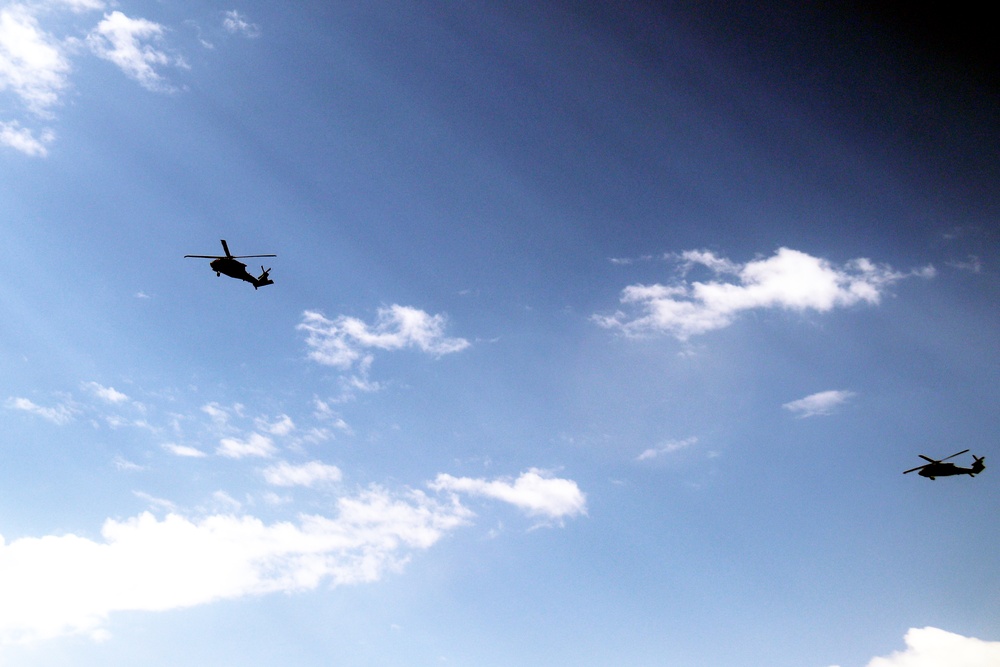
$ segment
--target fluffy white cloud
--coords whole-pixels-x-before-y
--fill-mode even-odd
[[[185,67],[183,60],[153,46],[163,38],[164,26],[145,19],[133,19],[118,11],[113,11],[102,20],[87,37],[87,43],[94,54],[115,64],[128,76],[134,79],[147,89],[155,91],[168,91],[173,89],[156,70],[157,66],[171,65]]]
[[[99,398],[109,403],[118,404],[128,400],[128,395],[118,391],[111,387],[105,387],[95,382],[89,382],[84,384],[84,388],[92,393]]]
[[[15,121],[7,122],[0,121],[0,144],[10,147],[29,156],[38,157],[45,157],[48,153],[48,145],[54,140],[55,136],[53,132],[45,129],[37,139],[33,131],[23,127]]]
[[[0,91],[9,90],[19,97],[32,113],[43,116],[49,116],[48,109],[58,102],[60,93],[66,88],[70,65],[55,38],[41,29],[37,19],[26,5],[14,3],[0,9]]]
[[[785,403],[782,407],[802,418],[829,414],[837,407],[855,395],[852,391],[842,390],[830,390],[815,393],[800,399]]]
[[[755,309],[778,308],[796,311],[814,310],[820,312],[861,303],[877,304],[888,286],[909,275],[933,276],[931,267],[908,273],[902,273],[864,258],[855,259],[841,266],[796,250],[781,247],[773,256],[739,265],[708,251],[687,251],[681,255],[686,271],[698,265],[705,267],[717,277],[728,279],[703,282],[682,280],[675,284],[631,285],[622,290],[621,303],[639,308],[640,314],[632,315],[620,311],[611,316],[594,316],[599,325],[617,329],[630,336],[667,333],[680,340],[729,326],[740,313]]]
[[[343,315],[331,320],[316,311],[305,311],[298,329],[307,332],[306,344],[310,348],[309,357],[321,364],[333,366],[346,370],[357,364],[362,366],[370,361],[369,349],[392,350],[415,348],[437,357],[467,349],[470,345],[467,340],[460,338],[450,338],[443,335],[447,319],[442,314],[432,315],[420,309],[395,304],[387,308],[379,308],[375,324],[369,325],[359,319]]]
[[[487,497],[503,501],[512,504],[533,516],[542,516],[555,519],[574,516],[586,513],[586,497],[573,480],[552,477],[547,473],[533,467],[520,475],[516,480],[500,479],[490,481],[465,477],[458,478],[442,473],[428,486],[434,490],[457,492]]]
[[[100,633],[109,613],[130,610],[150,611],[174,609],[255,594],[314,589],[324,581],[336,585],[370,582],[403,565],[411,552],[429,548],[445,534],[468,521],[470,513],[457,503],[443,504],[417,491],[399,497],[374,487],[354,497],[340,498],[335,516],[301,516],[298,521],[267,524],[252,516],[214,515],[195,520],[171,513],[160,520],[148,512],[124,521],[106,520],[99,541],[71,534],[18,539],[8,544],[0,539],[0,641],[7,643],[35,640],[76,633]]]
[[[219,446],[216,451],[219,455],[229,458],[238,459],[248,457],[258,457],[267,458],[273,456],[277,451],[271,439],[259,433],[251,433],[247,439],[225,438],[221,439]]]
[[[41,417],[56,424],[65,424],[71,421],[76,413],[74,409],[65,405],[58,405],[51,407],[47,407],[36,404],[29,399],[21,397],[10,397],[5,404],[6,408],[27,412]]]
[[[268,483],[277,486],[300,486],[311,487],[321,484],[341,481],[342,474],[341,470],[335,466],[316,461],[312,461],[304,464],[294,465],[283,461],[274,466],[264,469],[263,474]]]
[[[295,429],[295,425],[293,421],[288,415],[282,414],[272,422],[265,419],[256,419],[255,423],[258,429],[263,430],[273,435],[280,436],[284,436],[289,434]]]
[[[931,627],[926,627],[921,629],[911,628],[905,635],[906,649],[887,656],[873,658],[866,667],[995,667],[1000,664],[1000,642],[992,642],[964,636]]]

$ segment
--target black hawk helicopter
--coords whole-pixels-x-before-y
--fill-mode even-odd
[[[235,256],[231,254],[225,239],[220,241],[226,256],[188,255],[184,258],[204,258],[213,260],[210,264],[211,269],[215,271],[218,277],[222,274],[248,282],[254,285],[255,290],[262,286],[270,285],[274,282],[269,279],[270,268],[266,269],[261,265],[262,274],[256,278],[246,271],[246,264],[237,260],[243,258],[276,257],[276,254],[270,254]]]
[[[971,468],[965,468],[957,466],[952,463],[944,463],[949,459],[969,451],[969,448],[940,460],[935,460],[921,454],[919,456],[930,463],[906,471],[902,474],[918,471],[920,476],[926,477],[932,480],[939,476],[947,476],[965,474],[973,477],[985,469],[984,461],[985,457],[977,457],[973,455],[974,462]]]

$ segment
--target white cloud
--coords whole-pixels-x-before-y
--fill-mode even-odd
[[[904,651],[895,652],[886,657],[874,657],[866,667],[995,667],[1000,664],[1000,642],[986,641],[949,632],[931,627],[925,627],[920,629],[912,628],[907,632],[904,639],[907,647]]]
[[[124,521],[106,519],[98,541],[70,534],[18,539],[8,544],[0,540],[0,641],[8,644],[82,633],[106,637],[105,624],[110,613],[121,611],[162,611],[268,592],[312,590],[321,584],[340,585],[377,581],[387,572],[400,569],[413,551],[428,549],[445,534],[468,521],[470,513],[457,503],[443,504],[417,491],[397,498],[377,487],[353,497],[340,498],[334,518],[305,514],[296,521],[267,524],[255,517],[220,514],[194,520],[171,512],[161,520],[148,512]]]
[[[293,465],[283,461],[276,465],[263,469],[263,475],[268,483],[275,486],[299,486],[312,487],[323,483],[339,482],[342,477],[341,471],[338,467],[317,461],[313,461],[299,465]]]
[[[165,30],[163,26],[145,19],[133,19],[118,11],[113,11],[102,20],[87,37],[87,43],[94,54],[115,64],[128,76],[136,80],[144,87],[153,91],[167,92],[173,89],[156,70],[156,67],[169,65],[186,67],[182,59],[172,56],[152,45],[161,41]]]
[[[697,437],[691,437],[683,440],[671,440],[663,443],[655,447],[644,450],[635,460],[642,461],[651,460],[661,455],[675,452],[686,448],[696,443]]]
[[[257,38],[260,34],[260,26],[249,22],[245,17],[235,10],[225,11],[223,22],[223,26],[230,34],[240,34],[249,38]]]
[[[166,443],[162,447],[169,452],[177,456],[193,458],[202,458],[207,456],[204,452],[193,447],[171,443]]]
[[[52,407],[45,407],[36,404],[29,399],[21,397],[11,397],[6,401],[5,406],[8,409],[18,410],[34,414],[54,423],[62,425],[71,422],[76,411],[65,405],[59,405]]]
[[[270,422],[264,419],[256,419],[255,423],[258,429],[265,431],[273,435],[280,436],[285,436],[292,432],[295,428],[295,424],[288,415],[282,414],[274,422]]]
[[[802,418],[829,414],[836,408],[854,396],[854,392],[843,390],[830,390],[815,393],[800,399],[783,404],[783,408]]]
[[[95,382],[87,382],[82,386],[99,398],[109,403],[118,404],[128,400],[128,395],[118,391],[111,387],[105,387]]]
[[[778,308],[795,311],[813,310],[823,312],[860,303],[877,304],[890,285],[910,275],[932,277],[934,273],[932,266],[909,273],[898,272],[885,265],[877,265],[864,258],[855,259],[841,266],[796,250],[781,247],[772,257],[756,260],[740,265],[707,251],[688,251],[681,254],[685,272],[697,266],[704,266],[716,276],[729,279],[704,282],[682,280],[672,285],[631,285],[622,290],[621,303],[639,308],[640,313],[634,316],[620,311],[611,316],[594,316],[599,325],[620,330],[627,335],[670,334],[680,340],[729,326],[740,313],[755,309]]]
[[[346,370],[357,364],[363,369],[370,361],[370,356],[366,351],[371,349],[394,350],[414,348],[438,357],[466,349],[470,345],[467,340],[460,338],[450,338],[443,335],[447,319],[442,315],[431,315],[419,309],[395,304],[387,308],[379,308],[375,325],[369,325],[358,319],[342,315],[331,321],[316,311],[305,311],[298,329],[308,332],[306,343],[310,349],[309,357],[321,364],[333,366]]]
[[[53,132],[45,129],[37,139],[31,129],[21,127],[16,121],[6,122],[0,121],[0,143],[32,157],[45,157],[48,153],[48,145],[54,140],[55,136]]]
[[[277,451],[271,439],[259,433],[252,433],[245,441],[234,438],[224,438],[220,440],[220,444],[216,451],[219,455],[229,458],[261,457],[266,458],[273,456]]]
[[[67,76],[71,68],[56,39],[41,29],[37,19],[26,5],[15,3],[0,8],[0,91],[9,90],[17,96],[33,114],[44,117],[50,116],[49,109],[58,102],[60,93],[68,86]]]
[[[586,497],[573,480],[552,477],[547,473],[534,467],[521,474],[516,480],[499,479],[491,481],[464,477],[458,478],[443,473],[438,475],[434,481],[428,485],[432,490],[457,492],[497,499],[512,504],[533,516],[543,516],[555,519],[582,514],[586,514]]]

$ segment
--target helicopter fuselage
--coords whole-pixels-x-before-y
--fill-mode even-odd
[[[967,474],[974,477],[979,472],[971,468],[966,468],[955,465],[951,463],[939,463],[929,465],[920,470],[918,474],[927,478],[934,479],[939,476],[949,476],[954,475]]]
[[[256,278],[246,271],[246,264],[232,258],[224,257],[213,260],[210,264],[211,269],[215,271],[217,275],[225,274],[230,277],[240,279],[252,283],[256,283]]]

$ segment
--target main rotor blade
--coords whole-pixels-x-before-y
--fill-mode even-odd
[[[188,258],[200,258],[217,259],[221,259],[225,257],[220,256],[216,256],[194,255],[186,255],[183,257]]]
[[[940,462],[940,461],[932,459],[930,457],[920,454],[918,456],[923,459],[931,463],[936,463]]]
[[[233,256],[230,257],[234,258],[250,258],[271,257],[275,257],[278,255],[272,254],[263,254],[259,255],[255,255]]]
[[[903,474],[905,474],[919,470],[920,470],[928,466],[926,465],[922,466],[920,466],[906,471],[905,470]]]
[[[226,257],[232,257],[231,253],[228,247],[227,241],[223,239],[221,242],[222,245],[225,253],[226,253]]]
[[[969,449],[966,449],[940,460],[943,461],[949,459],[969,451]]]

